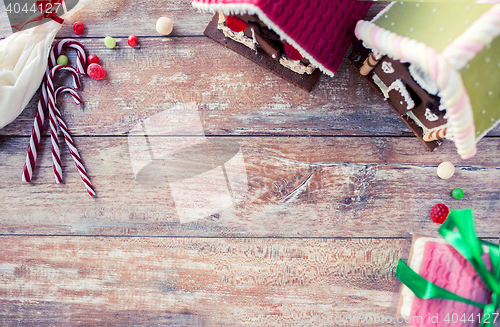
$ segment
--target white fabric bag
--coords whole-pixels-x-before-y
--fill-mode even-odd
[[[50,21],[39,26],[26,30],[15,33],[0,42],[0,129],[13,121],[23,110],[29,102],[40,85],[47,67],[48,58],[52,43],[57,33],[61,28],[61,24],[54,21]],[[92,0],[80,0],[76,6],[65,14],[60,17],[66,19],[70,17],[83,6]]]

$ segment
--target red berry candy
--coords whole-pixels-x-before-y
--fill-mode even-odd
[[[105,77],[106,73],[105,69],[99,65],[95,63],[93,63],[88,66],[87,71],[88,76],[94,79],[99,80],[103,79]]]
[[[298,60],[302,60],[303,58],[299,51],[295,49],[292,45],[288,44],[287,44],[285,45],[284,46],[284,51],[287,57],[291,60],[298,61]]]
[[[87,60],[88,64],[96,63],[96,65],[99,61],[99,57],[97,55],[93,54],[92,54],[88,56]]]
[[[245,31],[247,28],[247,24],[243,21],[240,19],[233,16],[227,16],[226,21],[226,26],[229,28],[233,31],[238,33],[239,32]]]
[[[137,46],[138,42],[138,40],[136,36],[134,35],[130,35],[128,38],[128,45],[132,47],[133,47]]]
[[[81,22],[75,22],[73,28],[73,30],[76,35],[80,35],[83,34],[85,28],[83,23]]]
[[[447,218],[449,213],[449,209],[446,205],[442,204],[436,204],[431,210],[430,215],[431,219],[436,223],[442,224]]]

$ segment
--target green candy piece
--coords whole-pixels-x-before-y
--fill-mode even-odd
[[[106,38],[105,36],[104,42],[105,46],[111,49],[115,48],[116,44],[116,42],[112,37],[108,36]]]
[[[68,65],[69,59],[68,61],[68,57],[64,55],[60,55],[57,59],[57,65]]]
[[[462,199],[464,197],[464,193],[462,189],[460,188],[455,188],[452,192],[452,196],[456,199]]]

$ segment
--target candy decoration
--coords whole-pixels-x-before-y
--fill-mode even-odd
[[[79,42],[73,39],[65,39],[55,43],[50,54],[49,66],[52,62],[50,69],[54,67],[56,63],[56,59],[61,53],[63,49],[68,48],[72,48],[77,50],[77,54],[78,60],[76,69],[79,74],[85,74],[86,66],[86,53],[83,45]]]
[[[50,130],[51,138],[51,146],[53,162],[53,168],[55,176],[56,183],[62,183],[62,167],[60,157],[60,148],[57,136],[57,132],[58,128],[57,119],[54,109],[56,103],[55,92],[53,82],[54,74],[61,70],[67,70],[72,73],[74,79],[74,83],[76,88],[80,88],[80,83],[78,74],[74,68],[70,66],[58,65],[53,68],[49,73],[47,80],[48,107],[49,113],[49,120],[51,131]]]
[[[138,40],[136,36],[135,35],[131,35],[128,37],[128,41],[127,41],[129,46],[133,47],[137,46],[138,42]]]
[[[159,34],[164,35],[170,35],[173,30],[173,22],[170,18],[164,17],[160,17],[157,21],[156,25],[156,29]]]
[[[83,23],[78,21],[79,22],[75,22],[73,26],[73,30],[76,35],[80,35],[83,34],[84,30],[84,25]]]
[[[447,179],[451,178],[454,174],[455,173],[455,169],[454,165],[450,162],[443,162],[438,166],[437,171],[437,175],[442,179]]]
[[[57,138],[57,130],[58,124],[61,129],[80,174],[86,186],[88,192],[91,197],[96,194],[84,167],[79,154],[69,133],[69,131],[56,104],[56,97],[62,92],[67,92],[71,93],[75,102],[81,103],[81,99],[73,88],[65,87],[61,87],[54,91],[53,76],[60,70],[67,70],[73,75],[75,88],[80,88],[79,74],[85,74],[86,58],[85,51],[82,45],[76,41],[70,39],[57,42],[53,47],[50,54],[45,78],[42,84],[42,89],[31,137],[23,173],[22,180],[27,182],[31,181],[36,161],[37,153],[39,147],[41,130],[44,122],[45,114],[48,110],[51,129],[51,136],[52,146],[51,146],[56,183],[60,183],[62,179],[62,171],[60,157],[60,150]],[[61,50],[67,47],[71,47],[77,49],[78,53],[78,60],[77,69],[66,65],[56,65],[56,59],[59,55]]]
[[[295,49],[292,45],[288,44],[284,45],[284,51],[287,57],[291,60],[297,61],[303,59],[303,57],[298,50]]]
[[[446,219],[447,218],[449,213],[449,209],[446,205],[442,204],[436,204],[431,210],[430,215],[431,219],[436,223],[442,224]]]
[[[455,188],[452,192],[452,194],[453,198],[458,199],[462,199],[464,197],[464,193],[462,189],[460,188]]]
[[[27,182],[31,182],[33,171],[35,167],[38,150],[41,137],[41,131],[44,124],[45,113],[47,112],[48,108],[47,79],[50,71],[56,64],[57,59],[63,49],[68,47],[75,48],[77,51],[78,62],[77,60],[77,72],[80,74],[85,74],[85,57],[86,57],[84,48],[78,41],[71,39],[67,39],[56,42],[53,47],[50,53],[45,77],[42,83],[41,93],[32,131],[30,141],[27,152],[22,178],[23,181]]]
[[[87,60],[88,64],[96,63],[96,65],[99,61],[99,57],[97,55],[93,54],[92,54],[88,56]]]
[[[75,145],[66,124],[63,119],[61,113],[58,108],[54,105],[52,108],[54,112],[60,127],[65,139],[67,145],[81,177],[86,187],[87,191],[91,197],[95,196],[96,194],[95,190],[92,185],[88,175],[82,161],[79,153],[75,146]],[[67,87],[59,87],[55,92],[55,98],[61,93],[66,92],[70,93],[77,104],[82,103],[81,99],[74,89]]]
[[[88,76],[94,79],[99,80],[104,78],[106,74],[106,72],[104,68],[99,65],[95,63],[93,63],[89,65],[87,71]]]
[[[227,16],[226,21],[226,26],[234,32],[238,33],[241,32],[245,31],[247,29],[247,25],[245,22],[238,18],[233,16]]]
[[[427,142],[437,140],[442,139],[446,136],[447,132],[447,128],[446,127],[441,129],[433,131],[428,133],[423,136],[423,140]]]
[[[68,65],[69,61],[67,56],[63,55],[60,55],[57,59],[57,64],[60,65]]]
[[[364,61],[363,65],[360,69],[360,74],[364,76],[368,75],[382,58],[382,55],[372,52],[368,58]]]
[[[115,48],[116,46],[116,42],[112,37],[108,36],[106,38],[105,36],[104,42],[105,46],[111,49]]]

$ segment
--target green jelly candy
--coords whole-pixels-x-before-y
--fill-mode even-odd
[[[115,48],[116,44],[116,42],[112,37],[108,36],[104,39],[105,46],[111,49]]]
[[[57,59],[57,65],[68,65],[69,59],[68,61],[68,57],[64,55],[60,55]]]
[[[464,193],[462,189],[461,188],[457,188],[452,191],[452,196],[456,199],[462,199],[464,197]]]

